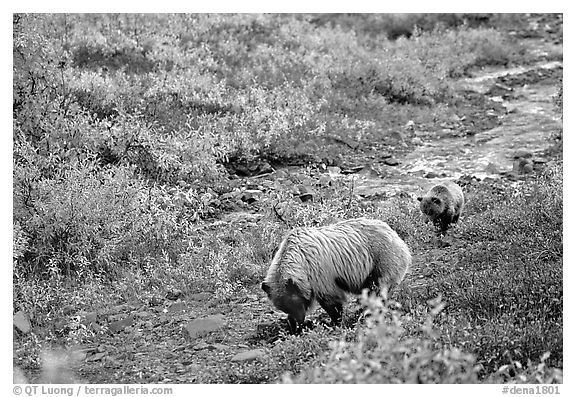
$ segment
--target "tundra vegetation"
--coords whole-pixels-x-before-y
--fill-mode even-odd
[[[13,290],[15,379],[33,381],[155,383],[371,382],[376,383],[562,382],[563,355],[562,130],[550,131],[550,148],[545,163],[523,177],[461,178],[467,205],[448,246],[437,247],[422,220],[416,200],[408,194],[373,198],[357,195],[354,164],[373,162],[384,151],[401,160],[418,143],[404,126],[413,125],[439,136],[447,127],[461,122],[470,136],[499,124],[487,96],[461,90],[456,82],[482,67],[510,67],[562,59],[562,52],[530,52],[526,42],[562,42],[562,18],[556,15],[483,14],[337,15],[221,15],[13,14]],[[318,310],[315,325],[296,336],[262,325],[281,321],[260,289],[275,248],[290,227],[324,225],[358,216],[384,220],[406,241],[413,255],[413,267],[388,304],[364,296],[366,314],[358,320],[347,309],[344,327],[326,327]],[[211,315],[223,317],[223,326],[197,339],[192,336],[187,323]],[[554,99],[560,115],[562,107],[562,76],[535,74],[535,82],[548,78],[558,94]],[[249,362],[234,358],[235,353],[258,348],[259,356]]]

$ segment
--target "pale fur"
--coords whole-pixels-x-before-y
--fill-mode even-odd
[[[265,278],[265,282],[271,286],[272,296],[283,294],[285,281],[291,278],[307,300],[313,300],[318,296],[331,297],[337,301],[344,302],[347,293],[336,284],[336,278],[341,278],[353,288],[360,288],[372,271],[377,267],[381,275],[379,282],[380,288],[387,290],[401,282],[411,263],[411,255],[405,242],[383,221],[360,218],[344,221],[328,226],[316,228],[299,228],[289,232],[280,245]]]

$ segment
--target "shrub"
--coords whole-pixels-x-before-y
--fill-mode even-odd
[[[341,341],[331,343],[330,353],[321,367],[306,371],[294,378],[289,376],[284,379],[285,382],[320,383],[468,383],[475,382],[477,370],[474,357],[455,348],[444,348],[438,343],[435,331],[432,326],[432,317],[442,309],[439,304],[433,307],[425,324],[421,329],[419,336],[407,335],[403,325],[403,318],[395,309],[382,303],[381,299],[371,298],[364,294],[362,303],[367,305],[365,325],[361,326],[357,340],[351,342]]]
[[[536,362],[544,352],[550,351],[549,365],[558,366],[562,361],[562,325],[563,321],[562,300],[563,291],[562,278],[562,169],[560,164],[553,164],[536,180],[495,189],[492,183],[481,184],[468,191],[465,215],[456,229],[459,241],[457,246],[449,251],[428,251],[426,264],[416,266],[421,269],[430,269],[425,285],[409,290],[404,287],[401,302],[410,307],[416,307],[417,303],[441,294],[447,305],[446,313],[458,319],[443,324],[444,338],[475,354],[482,367],[481,375],[492,372],[511,361]]]
[[[100,171],[93,162],[61,168],[54,179],[32,179],[29,167],[34,167],[29,163],[15,164],[14,217],[21,227],[23,235],[27,236],[27,250],[22,256],[21,265],[15,270],[27,274],[31,272],[58,275],[115,274],[120,264],[142,266],[148,262],[165,255],[174,259],[179,255],[181,243],[191,223],[210,211],[211,197],[200,194],[193,190],[148,186],[136,177],[132,168],[114,167]]]

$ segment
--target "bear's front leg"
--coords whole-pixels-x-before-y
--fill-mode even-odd
[[[339,326],[342,320],[343,307],[342,303],[323,299],[319,299],[318,302],[321,307],[327,312],[331,319],[333,324],[333,325]]]

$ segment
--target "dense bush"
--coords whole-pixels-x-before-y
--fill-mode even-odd
[[[363,302],[367,307],[365,313],[366,319],[357,340],[351,342],[341,341],[332,343],[331,351],[324,365],[313,370],[305,372],[295,379],[288,378],[284,380],[308,383],[474,383],[477,379],[473,356],[462,352],[455,348],[443,348],[437,343],[435,333],[432,327],[432,319],[442,308],[440,304],[432,308],[427,320],[416,335],[407,335],[402,323],[403,319],[395,309],[384,304],[378,299],[364,295]]]
[[[276,158],[297,157],[311,151],[296,143],[318,146],[319,138],[341,133],[339,126],[349,113],[359,113],[358,122],[377,121],[370,129],[374,131],[387,120],[400,124],[404,121],[391,118],[396,111],[392,104],[429,105],[451,101],[453,93],[447,77],[461,74],[471,66],[488,63],[505,63],[519,59],[517,52],[502,35],[490,30],[432,31],[393,43],[383,39],[376,45],[364,44],[361,36],[342,28],[316,25],[308,19],[285,15],[100,15],[17,15],[14,24],[14,101],[15,117],[23,133],[36,145],[59,144],[107,153],[117,150],[114,142],[97,138],[113,127],[115,139],[132,142],[135,129],[144,131],[135,135],[146,139],[148,133],[169,140],[198,139],[213,149],[203,156],[197,151],[190,156],[187,149],[167,145],[173,153],[167,160],[154,153],[159,142],[133,142],[132,151],[144,151],[152,168],[162,168],[161,162],[191,163],[190,167],[200,168],[231,159],[258,156]],[[366,121],[363,108],[371,118]]]

